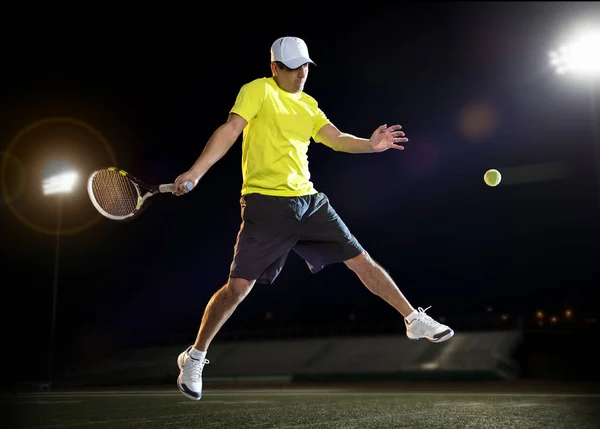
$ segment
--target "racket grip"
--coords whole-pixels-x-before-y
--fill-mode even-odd
[[[159,186],[159,192],[164,193],[172,193],[175,189],[174,184],[172,183],[170,184],[163,184]],[[192,182],[188,181],[186,182],[185,182],[183,186],[185,187],[188,192],[192,190],[193,186]]]

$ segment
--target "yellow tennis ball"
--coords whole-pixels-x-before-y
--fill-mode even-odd
[[[500,183],[501,179],[501,174],[498,170],[494,169],[489,169],[484,175],[484,180],[487,185],[493,187],[497,186]]]

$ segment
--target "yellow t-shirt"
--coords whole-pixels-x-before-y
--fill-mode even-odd
[[[317,193],[310,179],[307,154],[311,136],[316,141],[316,136],[319,131],[329,120],[319,107],[316,100],[303,92],[296,94],[286,92],[279,88],[273,77],[256,79],[242,86],[239,92],[231,112],[242,116],[248,123],[243,132],[242,153],[242,172],[243,178],[242,195],[254,193],[276,196],[299,196]]]

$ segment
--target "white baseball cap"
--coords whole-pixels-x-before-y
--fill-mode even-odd
[[[306,44],[302,39],[295,37],[281,37],[274,42],[271,48],[271,62],[277,61],[282,63],[287,67],[291,69],[295,69],[306,63],[316,65],[309,57],[308,49]]]

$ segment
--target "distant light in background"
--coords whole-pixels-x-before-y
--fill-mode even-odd
[[[558,74],[576,74],[582,76],[600,76],[600,31],[582,33],[571,42],[563,45],[556,50],[549,53],[550,63]]]
[[[64,194],[68,194],[72,192],[77,181],[78,175],[75,171],[71,170],[69,165],[63,161],[56,161],[49,165],[48,171],[53,172],[59,170],[57,173],[45,178],[42,183],[43,195],[57,198],[58,202],[57,207],[56,230],[56,240],[53,283],[53,297],[51,327],[51,335],[48,362],[48,381],[47,386],[50,391],[53,378],[53,366],[55,350],[55,332],[58,282],[60,243],[60,239],[62,223],[62,199]],[[62,169],[67,169],[67,171],[59,171]]]
[[[63,194],[72,192],[78,178],[78,174],[74,171],[64,172],[64,173],[52,176],[44,180],[42,184],[43,190],[44,195]]]
[[[597,202],[600,206],[600,115],[598,111],[596,98],[597,90],[596,86],[600,81],[600,24],[593,24],[593,30],[587,29],[580,31],[578,35],[573,37],[571,41],[562,45],[555,51],[549,53],[551,66],[555,69],[556,73],[562,75],[566,74],[583,78],[589,86],[590,106],[592,138],[592,143],[596,152],[595,166],[597,173]]]
[[[40,188],[40,183],[49,178],[72,170],[72,166],[77,166],[78,177],[84,177],[88,172],[99,166],[118,164],[108,142],[99,131],[83,121],[67,117],[50,117],[31,123],[23,128],[10,142],[5,153],[10,155],[2,157],[2,166],[0,181],[4,203],[21,223],[33,230],[44,234],[53,235],[57,233],[50,217],[46,216],[44,208],[53,202],[49,199],[38,199],[39,194],[49,195],[67,189],[73,177],[66,176],[58,181],[48,182]],[[62,236],[80,232],[99,222],[102,218],[93,207],[86,192],[82,191],[83,187],[74,188],[63,207],[61,231]]]
[[[458,117],[458,127],[461,133],[469,140],[473,142],[479,142],[491,137],[498,127],[498,113],[495,107],[490,103],[482,101],[472,101],[460,109]]]

